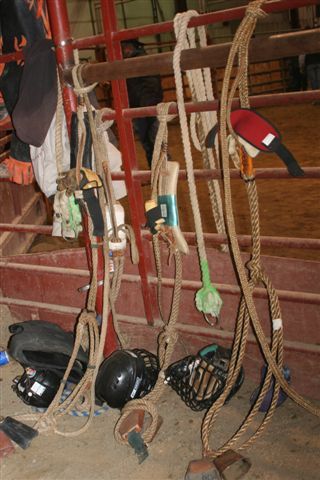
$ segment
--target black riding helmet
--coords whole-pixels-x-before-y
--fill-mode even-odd
[[[57,325],[46,321],[34,321],[32,320],[10,325],[9,330],[12,335],[9,340],[8,347],[8,351],[9,355],[20,363],[24,367],[30,367],[36,369],[46,369],[53,372],[62,378],[66,369],[73,351],[74,341],[74,335],[70,332],[66,332]],[[85,372],[88,361],[88,354],[80,347],[69,378],[70,381],[78,382]]]
[[[25,404],[39,408],[45,408],[49,407],[59,388],[61,379],[56,373],[48,370],[35,370],[28,367],[21,377],[16,378],[12,387],[17,395]]]
[[[102,362],[97,377],[95,387],[97,404],[106,402],[110,407],[120,409],[129,401],[135,398],[141,398],[151,391],[156,382],[159,369],[157,357],[151,353],[141,349],[135,349],[131,350],[118,350],[114,352]]]

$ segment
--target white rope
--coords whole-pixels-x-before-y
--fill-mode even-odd
[[[191,175],[195,176],[191,171],[193,162],[192,157],[187,118],[185,110],[180,63],[181,53],[183,49],[196,48],[196,29],[187,27],[190,19],[195,16],[199,16],[197,12],[193,10],[176,15],[174,22],[175,33],[177,40],[174,55],[174,68],[179,114],[187,167],[190,195],[194,194],[195,189],[192,185],[193,181],[189,181]],[[191,114],[190,123],[190,133],[195,148],[201,151],[205,168],[216,169],[216,164],[214,154],[212,149],[206,149],[205,144],[205,139],[208,133],[217,122],[217,114],[214,110],[210,112],[202,112],[195,114]],[[210,101],[214,100],[212,85],[211,73],[209,68],[202,69],[186,70],[187,78],[192,95],[193,101],[197,102],[204,101]],[[209,180],[208,183],[210,201],[214,218],[218,233],[226,234],[220,188],[218,180]],[[207,46],[205,28],[203,26],[198,28],[198,33],[200,46],[203,47]],[[218,159],[218,147],[214,152]]]

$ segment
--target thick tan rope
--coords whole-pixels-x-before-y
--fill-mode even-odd
[[[173,354],[178,337],[176,330],[176,324],[179,312],[182,282],[182,265],[181,254],[174,242],[169,237],[170,229],[164,226],[163,229],[153,236],[153,241],[155,260],[158,276],[158,300],[161,317],[165,324],[160,334],[158,338],[158,355],[160,370],[156,384],[153,389],[148,395],[141,399],[136,399],[129,402],[125,405],[121,412],[121,416],[116,424],[114,434],[117,441],[122,444],[126,443],[119,432],[122,422],[129,416],[132,411],[141,409],[148,413],[151,419],[151,422],[143,433],[143,438],[146,443],[150,443],[152,440],[158,427],[159,414],[156,405],[165,388],[165,372],[169,365]],[[152,180],[152,198],[157,202],[159,183],[161,174],[165,174],[165,168],[167,160],[167,152],[168,132],[167,123],[174,117],[168,114],[170,103],[165,104],[160,104],[157,106],[159,125],[153,153],[151,178]],[[168,321],[165,323],[161,303],[161,284],[162,280],[161,271],[161,259],[159,241],[159,237],[169,245],[169,257],[173,256],[175,260],[175,278],[171,309]]]
[[[57,92],[58,90],[57,101],[55,131],[55,154],[57,170],[58,179],[61,175],[63,170],[63,158],[62,135],[63,113],[63,104],[61,87],[59,73],[57,69]]]
[[[206,250],[205,246],[203,230],[195,179],[191,146],[189,135],[188,123],[184,100],[183,84],[181,70],[181,55],[186,37],[189,19],[194,16],[194,12],[192,11],[176,15],[174,22],[174,27],[177,40],[173,56],[173,67],[175,80],[177,101],[184,155],[186,164],[188,187],[194,222],[197,242],[197,248],[201,272],[202,288],[196,292],[195,300],[197,308],[203,313],[207,322],[212,325],[208,318],[208,314],[212,315],[216,319],[219,315],[222,303],[219,294],[211,282],[210,274]]]
[[[226,388],[221,396],[210,409],[205,417],[202,428],[203,454],[208,457],[213,458],[229,449],[245,431],[253,417],[258,410],[270,384],[271,376],[274,375],[276,380],[273,397],[269,410],[262,423],[253,436],[242,445],[240,449],[247,448],[260,435],[273,414],[278,397],[280,386],[292,398],[311,413],[319,415],[319,409],[308,402],[295,392],[284,379],[282,374],[283,354],[283,337],[280,308],[277,295],[269,280],[261,268],[260,261],[260,251],[258,205],[255,181],[248,182],[247,185],[253,233],[253,253],[249,268],[251,277],[248,282],[241,257],[236,235],[232,206],[229,165],[228,143],[226,125],[232,133],[232,129],[229,120],[232,99],[238,86],[242,106],[249,106],[247,84],[248,52],[248,44],[254,29],[258,17],[264,13],[260,9],[265,0],[257,0],[248,5],[246,15],[237,32],[230,52],[226,68],[221,98],[221,136],[225,194],[226,217],[233,257],[236,265],[243,293],[236,329]],[[251,320],[268,365],[268,370],[263,387],[253,408],[246,420],[235,435],[221,448],[217,452],[209,449],[209,434],[217,415],[233,385],[237,377],[244,354],[249,324],[249,320]],[[252,297],[252,290],[259,280],[266,285],[270,301],[270,307],[272,318],[276,325],[274,329],[271,350],[260,324]],[[238,54],[240,65],[236,79],[228,95],[231,72],[236,54]]]
[[[221,134],[222,154],[224,172],[225,201],[227,210],[228,228],[229,234],[233,249],[233,254],[247,306],[250,312],[252,322],[267,361],[272,369],[273,374],[279,382],[283,390],[294,400],[310,412],[318,416],[320,415],[320,410],[295,392],[287,383],[283,378],[282,372],[278,369],[271,355],[258,319],[258,317],[250,290],[241,258],[240,251],[236,236],[235,225],[232,206],[230,176],[227,146],[226,123],[228,117],[225,105],[227,104],[230,113],[232,98],[227,103],[228,87],[228,81],[223,84],[221,99]],[[257,18],[261,13],[260,7],[267,0],[253,1],[248,7],[246,17],[243,22],[243,29],[249,38],[251,37]],[[236,52],[236,44],[233,44],[230,52],[226,69],[226,78],[230,79],[232,66]]]
[[[108,151],[106,147],[104,135],[104,130],[108,127],[108,123],[102,121],[103,111],[94,118],[93,110],[89,99],[88,94],[96,85],[84,87],[81,72],[84,64],[75,67],[77,78],[75,84],[77,93],[82,95],[88,116],[96,164],[96,170],[103,184],[103,189],[98,189],[99,201],[102,212],[105,212],[108,203],[113,234],[109,240],[108,228],[106,222],[106,215],[104,215],[104,223],[105,231],[104,242],[107,247],[103,249],[105,270],[109,274],[109,251],[110,253],[109,241],[120,242],[115,213],[115,198],[109,165],[108,155]],[[108,295],[111,309],[113,314],[113,321],[120,345],[124,344],[124,340],[120,333],[118,318],[115,308],[115,304],[120,288],[123,269],[123,261],[114,261],[113,285],[117,287],[111,287]]]
[[[219,152],[214,149],[206,149],[205,140],[208,133],[217,123],[217,114],[214,110],[209,112],[200,112],[195,114],[191,114],[191,119],[190,126],[192,139],[195,146],[202,154],[205,169],[215,169],[217,164],[215,157],[218,157]],[[193,100],[194,102],[209,101],[214,100],[212,85],[211,71],[209,67],[201,69],[186,70],[186,73]],[[222,202],[219,181],[210,179],[207,182],[212,210],[218,233],[226,234]],[[178,35],[177,40],[183,43],[184,48],[197,48],[196,38],[196,28],[188,28],[186,34],[185,38]],[[199,38],[199,44],[202,48],[207,46],[206,30],[204,26],[199,26],[197,30]],[[186,14],[190,18],[199,15],[197,11],[190,10],[186,13],[178,14],[175,21],[177,25]],[[225,245],[221,247],[225,252],[228,248]]]
[[[247,336],[250,323],[250,316],[243,297],[242,297],[237,324],[233,349],[226,386],[226,389],[208,412],[205,417],[202,430],[205,456],[213,458],[225,452],[234,445],[246,431],[258,411],[263,399],[269,388],[272,376],[272,371],[268,369],[263,385],[255,404],[237,432],[216,452],[210,451],[209,446],[209,434],[213,424],[231,389],[239,373],[245,352]],[[253,251],[251,260],[248,266],[250,274],[250,280],[249,284],[252,291],[261,281],[266,287],[270,301],[271,319],[277,319],[281,318],[279,302],[275,291],[270,281],[263,271],[260,262],[260,240],[259,221],[257,205],[256,188],[255,181],[247,183],[250,211],[250,216],[252,225]],[[271,404],[268,411],[261,424],[246,442],[238,448],[240,450],[248,447],[263,431],[274,411],[277,403],[280,385],[276,382]],[[279,368],[282,368],[283,356],[283,333],[282,328],[274,331],[272,337],[272,347],[271,351],[274,358],[276,358]]]
[[[118,421],[115,427],[114,434],[116,439],[119,443],[126,444],[119,431],[121,424],[130,414],[133,410],[143,410],[150,414],[151,422],[143,433],[142,436],[146,444],[151,442],[158,427],[158,422],[159,416],[156,404],[161,396],[166,386],[164,382],[165,378],[165,372],[169,365],[177,340],[176,324],[179,312],[180,299],[182,279],[182,267],[181,254],[176,247],[174,253],[176,271],[175,276],[176,280],[174,286],[172,305],[169,321],[164,327],[158,338],[158,353],[160,368],[159,375],[155,386],[151,392],[143,398],[133,400],[127,403],[121,412],[121,416]],[[165,241],[167,238],[160,233],[156,235],[161,235]]]

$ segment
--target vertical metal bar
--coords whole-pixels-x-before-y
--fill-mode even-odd
[[[50,26],[52,35],[56,50],[56,56],[58,65],[61,70],[70,67],[74,64],[72,40],[70,31],[66,0],[49,0],[47,4],[50,22]],[[75,96],[71,87],[64,85],[63,88],[63,99],[68,129],[70,133],[71,117],[72,111],[76,111],[77,107],[77,101]]]
[[[159,19],[158,15],[157,4],[155,1],[156,0],[151,0],[152,13],[153,17],[153,23],[155,24],[159,23]],[[158,53],[160,53],[162,52],[161,43],[161,34],[156,34],[155,37],[158,45],[157,49]]]
[[[120,3],[121,7],[122,15],[124,28],[127,28],[128,27],[127,23],[127,19],[125,10],[125,6],[123,2]]]
[[[144,305],[146,317],[149,324],[153,324],[154,309],[157,304],[154,290],[150,288],[148,281],[148,275],[151,271],[150,251],[148,251],[149,243],[142,239],[141,231],[141,227],[145,222],[142,192],[140,182],[135,179],[132,172],[137,168],[137,163],[134,139],[132,128],[131,121],[123,118],[123,110],[129,106],[126,84],[125,80],[112,81],[112,88],[114,101],[114,105],[122,155],[125,171],[125,178],[127,187],[132,226],[133,226],[140,258],[139,267]],[[117,60],[122,59],[121,46],[119,41],[114,41],[113,36],[117,29],[117,21],[114,1],[108,0],[101,0],[102,18],[108,58],[110,62]]]

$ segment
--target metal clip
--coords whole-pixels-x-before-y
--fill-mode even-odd
[[[78,292],[84,292],[90,289],[91,285],[92,284],[88,284],[78,288]],[[102,280],[101,280],[97,282],[97,285],[98,287],[103,285],[104,281]]]

